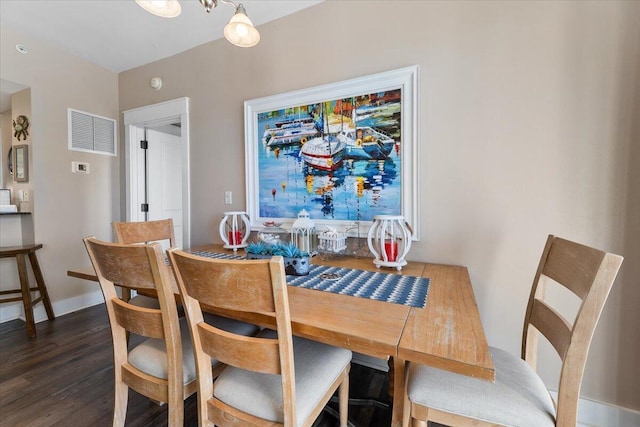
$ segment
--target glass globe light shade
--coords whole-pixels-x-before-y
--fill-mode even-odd
[[[180,3],[176,0],[134,0],[138,5],[147,11],[157,16],[168,18],[178,17],[181,13],[181,8]]]
[[[243,6],[239,5],[236,10],[236,12],[224,29],[224,34],[226,39],[233,44],[240,47],[251,47],[256,45],[260,40],[260,35],[257,29],[253,25],[251,21],[248,17]]]

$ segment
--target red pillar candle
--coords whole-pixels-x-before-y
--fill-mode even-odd
[[[387,240],[384,244],[385,253],[389,262],[395,262],[397,258],[398,250],[398,243],[395,241]]]
[[[229,244],[232,245],[237,245],[241,244],[242,239],[242,235],[241,231],[229,231]]]

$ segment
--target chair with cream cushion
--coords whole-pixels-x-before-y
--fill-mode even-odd
[[[134,244],[158,242],[162,245],[163,251],[176,245],[173,223],[172,218],[158,220],[137,222],[113,222],[112,224],[117,243],[125,244]],[[131,290],[127,288],[121,288],[122,296],[123,300],[142,307],[153,308],[159,308],[158,301],[154,298],[149,297],[142,295],[137,295],[131,298]]]
[[[218,426],[252,425],[267,426],[311,426],[334,393],[339,390],[340,425],[347,426],[348,379],[351,351],[292,336],[292,331],[283,260],[281,256],[263,260],[225,260],[200,257],[172,248],[169,255],[180,291],[190,328],[197,365],[199,426],[211,424]],[[272,329],[265,330],[255,337],[244,337],[222,331],[203,322],[201,305],[262,317]],[[214,383],[206,362],[212,356],[228,365]]]
[[[550,235],[547,240],[533,283],[525,316],[521,358],[496,348],[490,348],[496,372],[495,383],[452,373],[410,362],[407,372],[403,425],[432,421],[452,426],[493,425],[544,427],[549,426],[575,426],[582,378],[589,346],[601,312],[622,262],[622,257]],[[543,335],[558,353],[562,363],[559,382],[557,404],[550,396],[545,385],[535,371],[538,334]],[[545,298],[545,287],[560,284],[580,299],[580,307],[572,324],[556,311]]]
[[[186,325],[180,325],[171,280],[171,272],[165,262],[164,253],[158,243],[147,245],[125,245],[100,241],[90,236],[84,242],[97,275],[104,297],[110,323],[113,345],[115,384],[114,426],[124,426],[126,417],[129,388],[158,402],[168,402],[169,425],[183,425],[184,400],[196,391],[195,368],[193,352]],[[157,292],[160,309],[140,307],[124,301],[116,295],[115,283],[138,289],[153,290]],[[127,347],[127,331],[148,338],[128,352]],[[215,375],[222,369],[222,365],[212,360],[217,365]]]
[[[173,223],[172,218],[158,220],[139,222],[114,222],[113,227],[117,242],[124,244],[135,244],[157,242],[161,243],[163,251],[176,246]],[[257,326],[210,314],[205,312],[204,316],[207,323],[213,324],[223,329],[232,330],[240,334],[247,335],[254,335],[260,330]],[[127,288],[122,288],[123,299],[134,305],[150,308],[159,308],[157,299],[141,295],[137,295],[132,298],[130,296],[130,290]],[[178,306],[180,313],[182,307]]]

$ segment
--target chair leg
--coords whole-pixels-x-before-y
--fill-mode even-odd
[[[177,378],[175,378],[170,376],[168,390],[168,426],[183,426],[184,418],[184,394],[182,381],[176,381]],[[170,381],[172,377],[174,381]]]
[[[124,427],[126,418],[128,399],[128,386],[124,382],[120,381],[116,378],[115,385],[115,399],[114,408],[113,423],[113,427]]]
[[[41,271],[37,257],[35,252],[31,252],[29,255],[30,262],[33,270],[37,286],[49,320],[55,320],[55,316],[45,283],[44,278]]]
[[[129,302],[131,298],[131,290],[128,288],[123,287],[121,288],[122,296],[122,300],[126,302]]]
[[[168,426],[182,426],[184,421],[184,401],[181,401],[181,405],[171,404],[168,405]]]
[[[343,380],[339,388],[339,405],[340,427],[347,427],[348,423],[348,415],[349,393],[349,371],[348,368],[344,375]]]
[[[403,394],[404,395],[403,402],[402,423],[402,427],[408,427],[411,423],[411,403],[409,399],[407,393],[407,392],[406,388]]]
[[[20,253],[16,255],[19,278],[21,289],[28,337],[32,338],[36,336],[36,331],[30,290],[25,258],[24,254]]]

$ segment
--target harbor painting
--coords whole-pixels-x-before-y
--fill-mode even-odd
[[[253,228],[292,221],[304,208],[316,224],[351,226],[371,223],[375,215],[405,215],[406,205],[403,200],[406,196],[406,169],[412,163],[409,156],[414,156],[414,143],[406,138],[415,136],[405,117],[407,90],[402,84],[373,90],[366,87],[348,94],[336,92],[337,96],[319,93],[307,102],[277,105],[277,99],[267,102],[262,110],[253,109],[247,122],[248,190],[249,213]],[[305,100],[297,94],[293,98]]]

